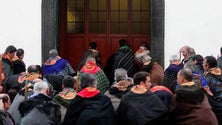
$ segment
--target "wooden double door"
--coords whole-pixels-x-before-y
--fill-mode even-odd
[[[102,58],[102,62],[103,66],[106,64],[106,60],[119,48],[119,39],[126,39],[134,52],[138,49],[141,44],[146,42],[150,47],[150,4],[149,0],[60,0],[59,3],[59,49],[60,55],[68,60],[72,66],[76,69],[79,62],[80,58],[84,51],[88,49],[89,45],[89,42],[93,41],[97,43],[97,47],[101,54]]]

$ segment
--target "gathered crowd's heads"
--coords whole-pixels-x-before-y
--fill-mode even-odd
[[[120,39],[119,42],[120,47],[125,46],[127,45],[127,41],[124,39]]]
[[[115,70],[114,76],[114,80],[118,82],[119,81],[123,80],[127,80],[128,78],[127,71],[126,70],[122,68],[119,68]]]
[[[90,42],[89,47],[91,49],[97,49],[97,43],[95,42]]]
[[[97,80],[95,76],[95,75],[87,73],[83,73],[81,74],[80,83],[80,88],[83,89],[87,87],[97,87]]]
[[[33,88],[34,92],[39,92],[40,93],[49,95],[50,93],[49,85],[46,81],[40,80],[42,81],[39,81],[35,83],[34,84],[34,90]]]
[[[150,62],[152,58],[151,59],[150,55],[144,55],[143,58],[143,63]]]
[[[16,55],[19,59],[23,59],[24,55],[24,50],[20,48],[18,50],[17,48]]]
[[[30,65],[27,70],[29,74],[30,73],[40,73],[42,69],[41,66],[37,65]]]
[[[180,61],[180,58],[178,54],[175,54],[171,55],[169,60],[170,62],[171,63]]]
[[[203,61],[203,67],[205,71],[207,71],[212,68],[216,68],[217,66],[217,61],[215,57],[211,56],[206,56]]]
[[[87,57],[86,60],[86,64],[89,63],[96,63],[96,60],[94,56],[92,55],[91,55]]]
[[[8,94],[0,94],[0,98],[2,101],[4,105],[4,110],[8,110],[10,106],[11,103],[10,98]]]
[[[8,54],[11,59],[15,56],[15,53],[17,49],[15,49],[17,48],[12,45],[11,45],[7,47],[5,51],[5,54]]]
[[[143,71],[139,71],[141,72],[136,72],[138,73],[134,74],[133,79],[135,85],[144,85],[148,90],[151,86],[150,77],[150,74],[146,72]]]
[[[139,47],[143,47],[145,51],[146,50],[149,50],[149,47],[147,43],[145,42]]]
[[[138,51],[136,52],[138,53],[142,53],[145,49],[145,47],[141,46],[140,46]]]
[[[186,57],[188,49],[191,47],[187,46],[184,46],[180,49],[180,53],[185,57]]]
[[[71,76],[68,76],[64,77],[62,82],[63,84],[62,83],[63,87],[64,88],[74,88],[74,86],[76,82],[76,80]]]
[[[194,56],[193,56],[192,60],[195,64],[198,63],[203,63],[203,56],[202,56],[198,54]]]
[[[55,57],[58,56],[58,51],[55,49],[51,49],[49,52],[49,56],[51,57]]]
[[[147,44],[145,43],[143,43],[140,47],[139,45],[139,50],[138,48],[137,53],[141,53],[146,50],[147,51],[149,51],[149,48]],[[149,52],[148,53],[149,55]]]
[[[188,68],[191,69],[192,72],[196,72],[198,70],[196,65],[193,61],[189,61],[185,63],[184,68]]]
[[[189,56],[193,56],[197,54],[196,53],[194,49],[195,48],[189,48],[187,52]]]
[[[190,56],[194,56],[196,54],[194,49],[188,46],[183,46],[180,50],[180,54],[181,52],[184,57],[185,58],[189,58]]]
[[[183,84],[184,83],[191,82],[193,79],[193,74],[191,69],[187,68],[184,68],[180,70],[177,75],[177,81],[179,85]]]
[[[151,76],[150,75],[150,74],[146,72],[142,71],[135,73],[133,77],[133,81],[135,85],[138,85],[142,82],[146,82],[146,78]]]

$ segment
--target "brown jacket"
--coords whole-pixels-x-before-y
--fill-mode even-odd
[[[182,102],[182,100],[187,100],[185,99],[191,100],[191,101],[196,98],[194,97],[198,97],[193,95],[191,96],[194,96],[190,98],[193,98],[193,99],[189,99],[190,97],[190,96],[191,91],[187,91],[188,89],[193,90],[194,90],[195,87],[189,86],[191,87],[183,87],[187,89],[186,90],[180,91],[180,95],[184,95],[183,96],[183,98],[184,99],[182,99],[177,96],[179,92],[176,91],[176,94],[174,95],[171,109],[172,111],[174,124],[177,125],[218,125],[218,123],[215,115],[212,110],[207,98],[206,94],[203,95],[203,99],[201,102],[194,104],[186,102]],[[201,91],[200,89],[195,92],[193,94],[197,93],[197,91]],[[189,98],[187,95],[190,95]],[[176,100],[180,100],[181,101],[176,101]]]
[[[151,74],[150,75],[151,83],[154,84],[161,85],[164,75],[164,70],[162,66],[156,62],[151,61],[148,65],[143,65],[143,66],[142,70],[147,72]]]

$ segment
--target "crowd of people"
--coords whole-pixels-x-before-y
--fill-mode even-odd
[[[200,54],[196,54],[195,49],[187,45],[180,48],[180,55],[176,54],[172,54],[169,59],[170,65],[165,69],[151,57],[149,47],[145,43],[140,46],[136,52],[132,50],[125,39],[119,39],[119,49],[111,55],[106,64],[101,64],[101,57],[96,42],[90,42],[89,49],[84,52],[81,58],[77,69],[73,69],[69,61],[60,57],[56,49],[49,50],[49,57],[43,65],[35,64],[26,67],[24,60],[24,50],[20,48],[18,49],[12,45],[8,46],[5,51],[1,56],[0,63],[0,125],[96,125],[190,125],[194,125],[198,124],[205,125],[222,125],[222,47],[220,48],[221,56],[217,59],[212,56],[208,56],[204,57]]]

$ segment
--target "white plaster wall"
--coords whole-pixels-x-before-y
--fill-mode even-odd
[[[25,55],[24,60],[26,64],[26,68],[27,67],[32,64],[41,64],[41,0],[1,0],[0,3],[0,18],[1,16],[0,23],[0,53],[4,53],[5,49],[8,45],[13,45],[17,48],[23,48],[25,52]]]
[[[222,9],[221,4],[222,6],[222,0],[165,0],[165,56],[165,69],[169,64],[169,57],[170,55],[178,52],[180,48],[184,45],[188,45],[194,48],[197,54],[201,54],[204,57],[210,55],[217,57],[220,51],[219,51],[222,44]]]

